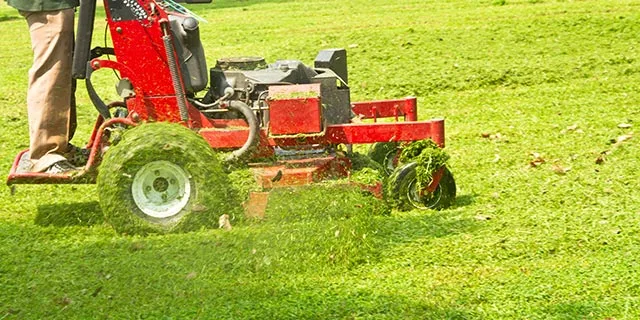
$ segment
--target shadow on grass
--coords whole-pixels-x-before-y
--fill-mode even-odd
[[[455,201],[453,205],[453,208],[460,207],[465,207],[471,205],[475,203],[476,198],[478,195],[474,193],[475,194],[465,194],[456,196]]]
[[[436,239],[478,228],[474,221],[461,219],[446,212],[411,212],[399,214],[374,214],[379,203],[369,196],[347,190],[313,188],[297,192],[280,191],[281,206],[272,207],[277,213],[260,222],[239,222],[231,231],[209,230],[193,233],[143,237],[122,237],[118,239],[67,243],[56,239],[66,237],[66,233],[50,234],[34,226],[28,233],[23,227],[13,226],[7,228],[16,235],[8,246],[0,248],[13,253],[5,264],[19,266],[8,273],[9,287],[27,281],[20,270],[26,268],[34,256],[42,267],[29,281],[35,286],[33,294],[47,297],[48,304],[37,308],[26,300],[7,307],[31,310],[24,318],[51,318],[50,310],[66,308],[55,301],[75,301],[65,312],[74,312],[74,318],[89,318],[107,305],[118,310],[113,318],[194,318],[195,314],[204,319],[338,319],[361,318],[428,319],[468,319],[475,315],[463,307],[416,297],[417,293],[399,294],[404,285],[389,289],[384,281],[374,276],[355,276],[351,273],[385,264],[387,259],[396,260],[396,252],[403,259],[418,259],[422,252],[414,253]],[[36,225],[69,226],[85,226],[101,223],[103,218],[97,201],[38,206]],[[51,287],[49,278],[60,275],[64,278]],[[406,245],[411,246],[412,256],[406,256]],[[81,288],[89,288],[88,293],[80,294]],[[68,295],[53,295],[54,290]],[[34,244],[31,240],[38,237],[42,239]],[[393,272],[386,277],[402,276]]]
[[[263,246],[271,265],[264,265],[260,259],[249,261],[242,267],[248,271],[285,269],[291,272],[306,272],[313,268],[324,267],[330,268],[341,267],[351,269],[378,263],[398,246],[415,245],[420,247],[434,239],[471,231],[480,225],[473,219],[461,219],[447,211],[415,211],[390,214],[384,203],[354,187],[350,188],[333,186],[315,186],[309,187],[272,191],[264,221],[248,222],[253,225],[246,231],[252,233],[239,245],[249,251],[251,243],[263,243],[271,245]],[[229,266],[238,267],[236,258]],[[220,262],[224,266],[226,258],[222,258]],[[227,254],[220,251],[220,258]]]
[[[420,213],[410,216],[402,216],[382,217],[378,227],[379,231],[376,236],[382,238],[395,244],[400,241],[411,241],[420,238],[439,238],[473,230],[479,225],[470,219],[455,219],[449,218],[446,211],[439,211],[437,212]]]
[[[67,318],[92,318],[110,308],[109,318],[186,319],[347,319],[373,318],[396,319],[471,319],[474,315],[460,306],[450,305],[445,302],[431,303],[428,297],[416,299],[389,291],[384,287],[363,285],[360,279],[350,278],[347,284],[341,276],[313,276],[301,278],[289,278],[286,274],[278,273],[269,275],[231,274],[215,270],[215,266],[191,272],[183,267],[192,268],[194,263],[208,265],[204,256],[183,255],[184,259],[171,259],[159,258],[162,253],[174,252],[170,246],[158,248],[152,259],[142,259],[150,256],[138,256],[147,249],[133,252],[112,247],[108,250],[100,243],[81,248],[67,248],[40,258],[39,263],[45,262],[52,267],[35,273],[29,281],[35,287],[31,290],[43,299],[38,306],[33,300],[19,297],[4,307],[22,318],[53,318],[63,309]],[[66,280],[50,284],[52,275],[61,276]],[[85,294],[76,288],[89,288]],[[57,294],[52,292],[67,292],[69,296]],[[83,272],[76,271],[81,264]]]
[[[36,225],[45,226],[54,226],[58,227],[73,226],[90,226],[103,223],[104,219],[103,214],[97,201],[90,202],[84,202],[40,205],[37,209],[37,214],[34,221]]]
[[[11,21],[15,20],[19,20],[22,19],[21,17],[16,15],[17,16],[11,16],[3,15],[1,16],[0,17],[0,22]]]

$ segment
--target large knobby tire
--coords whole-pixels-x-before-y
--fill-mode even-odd
[[[385,198],[392,204],[401,210],[410,210],[414,208],[423,210],[430,209],[440,210],[448,208],[453,204],[456,194],[456,186],[454,178],[449,169],[445,167],[442,176],[436,189],[432,192],[422,192],[418,187],[416,172],[417,163],[411,162],[398,167],[388,178],[385,190]]]
[[[230,182],[214,152],[201,136],[178,124],[162,123],[148,123],[140,125],[125,132],[120,142],[107,151],[99,168],[97,183],[101,207],[106,219],[117,232],[127,234],[167,233],[193,231],[205,227],[217,226],[218,217],[223,214],[234,214],[239,207],[235,192],[230,189]]]
[[[392,174],[398,164],[398,159],[401,153],[400,144],[397,142],[377,142],[379,143],[374,143],[368,153],[368,156],[373,160],[381,165],[384,169],[384,173],[388,176]]]

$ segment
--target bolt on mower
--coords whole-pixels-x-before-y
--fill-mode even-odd
[[[202,19],[178,3],[166,0],[103,0],[112,47],[90,47],[98,0],[83,0],[79,9],[72,75],[76,79],[84,79],[89,98],[99,113],[86,149],[90,151],[88,161],[84,167],[70,173],[52,174],[30,172],[29,150],[24,150],[17,155],[8,177],[8,184],[32,184],[97,183],[101,207],[106,218],[118,232],[167,232],[186,231],[202,225],[215,225],[218,217],[239,207],[240,202],[230,189],[228,173],[230,166],[241,164],[249,167],[261,189],[265,191],[284,186],[299,186],[352,175],[358,161],[352,146],[362,144],[370,148],[365,157],[381,171],[381,178],[367,183],[353,182],[363,189],[401,208],[436,209],[447,208],[454,201],[456,190],[454,177],[444,164],[444,119],[418,121],[416,98],[361,102],[350,101],[346,51],[342,49],[320,50],[312,67],[297,60],[279,60],[269,64],[261,57],[218,58],[213,68],[208,69],[199,32]],[[92,82],[92,74],[101,69],[113,69],[118,77],[116,88],[121,100],[106,103],[98,94]],[[248,197],[250,201],[265,194],[257,192]]]

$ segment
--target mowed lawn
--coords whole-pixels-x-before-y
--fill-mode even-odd
[[[311,64],[319,49],[343,47],[348,50],[350,88],[355,101],[417,96],[421,119],[445,117],[447,150],[458,187],[458,201],[450,210],[394,212],[389,216],[367,213],[361,195],[343,194],[324,188],[279,191],[273,194],[266,220],[237,223],[231,231],[212,229],[185,234],[141,237],[117,235],[102,217],[95,186],[32,185],[0,188],[0,319],[600,319],[640,319],[640,150],[640,47],[640,0],[355,0],[345,1],[323,0],[223,0],[188,7],[209,22],[201,24],[201,35],[210,67],[217,58],[233,56],[264,56],[270,63],[278,59],[298,59]],[[28,146],[25,94],[31,55],[26,22],[3,2],[0,6],[0,174],[5,179],[15,155]],[[81,82],[78,91],[80,125],[74,143],[85,144],[97,115]],[[103,97],[115,97],[113,73],[102,71],[95,83]],[[104,12],[96,20],[94,46],[104,46]]]

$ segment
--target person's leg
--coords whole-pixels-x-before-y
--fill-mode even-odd
[[[32,171],[39,172],[45,170],[54,163],[65,159],[60,155],[67,151],[71,124],[71,98],[72,92],[71,69],[73,49],[74,9],[64,9],[66,10],[43,12],[21,12],[28,22],[31,38],[33,54],[33,64],[29,72],[29,87],[27,97],[30,139],[30,151],[31,159],[34,164]]]

